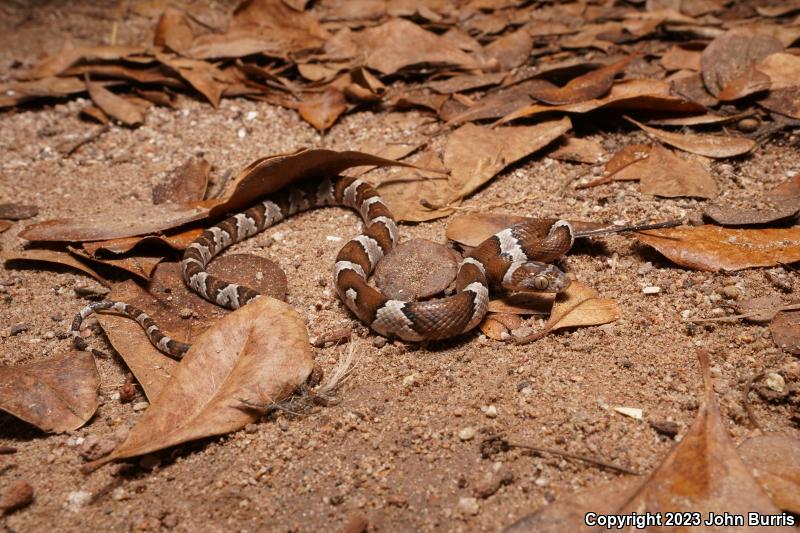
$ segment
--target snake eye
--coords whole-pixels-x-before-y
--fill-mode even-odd
[[[548,288],[549,284],[549,280],[545,276],[539,275],[534,278],[533,283],[535,289],[540,290],[544,290]]]

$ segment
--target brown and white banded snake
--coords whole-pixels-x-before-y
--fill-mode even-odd
[[[270,198],[207,229],[185,249],[182,264],[183,279],[192,290],[211,302],[230,309],[237,309],[258,297],[258,293],[250,288],[221,280],[207,273],[205,268],[213,258],[228,247],[249,237],[298,212],[321,206],[346,206],[358,211],[365,225],[363,233],[348,241],[338,253],[334,268],[334,282],[340,298],[356,316],[378,334],[414,342],[446,339],[465,333],[479,324],[487,311],[490,289],[561,292],[568,287],[570,280],[560,269],[547,263],[560,257],[571,248],[576,235],[569,221],[554,219],[534,219],[500,231],[476,247],[460,264],[456,279],[456,293],[449,297],[412,302],[390,299],[368,284],[367,279],[378,263],[398,241],[398,229],[389,210],[373,187],[363,180],[350,177],[340,177],[316,182],[307,182],[284,189]],[[76,316],[70,328],[76,347],[86,347],[80,333],[81,322],[95,311],[108,310],[132,318],[141,325],[153,345],[166,354],[180,359],[191,346],[168,337],[145,312],[124,302],[105,300],[87,305]]]

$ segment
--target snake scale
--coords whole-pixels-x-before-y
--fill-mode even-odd
[[[295,213],[322,206],[344,206],[358,211],[365,225],[363,233],[348,241],[338,253],[334,268],[334,282],[340,298],[356,316],[378,334],[414,342],[445,339],[461,335],[478,325],[487,311],[490,289],[562,292],[569,284],[569,278],[555,266],[546,264],[568,252],[576,235],[568,221],[555,219],[535,219],[500,231],[479,245],[460,263],[456,279],[456,294],[443,298],[412,302],[390,299],[368,284],[368,278],[378,263],[398,241],[398,229],[391,213],[374,188],[363,180],[351,177],[339,177],[287,187],[266,200],[207,229],[185,249],[182,264],[183,277],[188,286],[199,295],[213,303],[234,310],[260,296],[250,288],[221,280],[209,274],[205,269],[213,258],[231,245],[256,234]],[[79,329],[83,320],[95,311],[108,310],[128,317],[139,323],[154,346],[170,356],[181,358],[191,346],[168,337],[145,312],[125,302],[105,300],[86,305],[76,316],[69,330],[78,348],[86,348]]]

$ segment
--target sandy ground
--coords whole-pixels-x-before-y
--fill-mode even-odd
[[[101,407],[88,425],[69,434],[46,435],[6,414],[0,414],[0,444],[19,448],[0,472],[0,491],[17,479],[27,480],[37,492],[34,504],[0,520],[7,531],[43,531],[58,524],[62,530],[331,531],[362,515],[377,531],[493,531],[570,492],[613,479],[619,475],[581,462],[515,450],[483,458],[480,443],[490,436],[593,456],[645,473],[658,465],[676,441],[655,431],[647,422],[676,421],[681,437],[696,415],[701,386],[695,348],[709,349],[723,418],[737,443],[752,434],[741,403],[743,382],[764,369],[778,369],[794,359],[774,347],[767,327],[739,323],[689,327],[679,321],[682,310],[692,317],[711,316],[723,302],[718,290],[735,284],[744,298],[780,293],[760,269],[727,274],[693,272],[676,267],[625,235],[577,245],[562,264],[579,279],[620,304],[623,318],[612,324],[555,334],[527,346],[511,346],[472,333],[456,341],[420,347],[391,342],[382,347],[317,280],[327,280],[339,245],[325,237],[354,235],[361,225],[354,213],[334,208],[301,214],[233,248],[231,253],[252,252],[277,260],[289,275],[289,303],[307,317],[311,337],[348,325],[358,331],[349,346],[315,349],[316,360],[328,373],[351,346],[360,357],[354,374],[341,390],[341,403],[298,416],[280,411],[241,431],[168,450],[153,460],[108,466],[90,475],[80,474],[80,443],[90,437],[114,437],[135,424],[140,415],[132,406],[115,399],[127,372],[119,357],[99,358]],[[36,204],[41,210],[36,220],[92,214],[150,202],[151,188],[171,169],[200,152],[212,163],[215,181],[260,156],[291,151],[301,147],[356,148],[365,140],[423,139],[429,131],[424,115],[358,113],[346,117],[322,136],[290,111],[244,100],[225,100],[218,110],[190,98],[180,98],[180,110],[151,109],[143,126],[134,130],[114,127],[66,159],[55,148],[99,128],[76,117],[85,100],[0,115],[0,201]],[[702,201],[656,199],[640,194],[636,183],[618,183],[581,191],[566,185],[601,170],[536,156],[505,172],[465,203],[477,206],[534,194],[538,200],[505,211],[601,221],[674,218],[698,212]],[[41,360],[69,349],[67,341],[58,337],[84,301],[72,291],[77,286],[100,287],[90,278],[68,270],[33,268],[0,270],[0,363],[9,365]],[[97,38],[86,26],[103,8],[82,8],[67,14],[46,5],[25,20],[6,20],[0,66],[7,75],[13,57],[27,63],[71,33],[76,40]],[[800,170],[797,135],[773,139],[746,159],[716,163],[713,170],[724,195],[757,195]],[[786,404],[768,404],[753,395],[754,411],[765,430],[800,436]],[[444,241],[445,220],[401,228],[404,236]],[[645,139],[640,133],[587,133],[610,150]],[[21,249],[21,222],[0,236],[2,249]],[[638,421],[613,412],[614,405],[642,408],[646,419]],[[507,482],[492,495],[465,501],[500,480]],[[104,351],[114,353],[100,335],[89,342]],[[115,14],[111,9],[98,30],[107,30]],[[644,286],[662,287],[658,295],[643,295]],[[28,326],[22,334],[9,335],[16,323]],[[135,19],[124,38],[137,39]],[[794,291],[800,287],[796,274],[788,273]],[[496,416],[484,414],[487,406],[495,406]]]

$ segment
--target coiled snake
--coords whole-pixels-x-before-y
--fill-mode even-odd
[[[243,240],[298,212],[321,206],[345,206],[357,210],[365,224],[364,232],[346,243],[338,253],[334,268],[334,282],[341,300],[363,322],[378,334],[408,341],[422,341],[446,339],[465,333],[479,324],[487,311],[490,289],[562,292],[569,284],[569,278],[555,266],[547,264],[567,252],[574,242],[575,234],[569,222],[555,219],[537,219],[502,230],[479,245],[461,262],[456,279],[457,292],[451,296],[426,301],[408,302],[390,299],[368,284],[367,279],[383,256],[389,252],[398,240],[398,230],[392,215],[374,188],[362,180],[350,177],[338,177],[287,188],[266,200],[207,229],[185,250],[182,262],[183,277],[188,286],[198,294],[213,303],[232,309],[242,307],[260,295],[247,287],[223,281],[207,273],[206,268],[211,259],[233,244]],[[166,336],[144,311],[123,302],[104,300],[83,308],[76,316],[70,328],[75,344],[81,348],[86,346],[79,333],[82,321],[95,311],[108,310],[133,318],[142,326],[151,342],[161,351],[180,359],[191,346]]]

